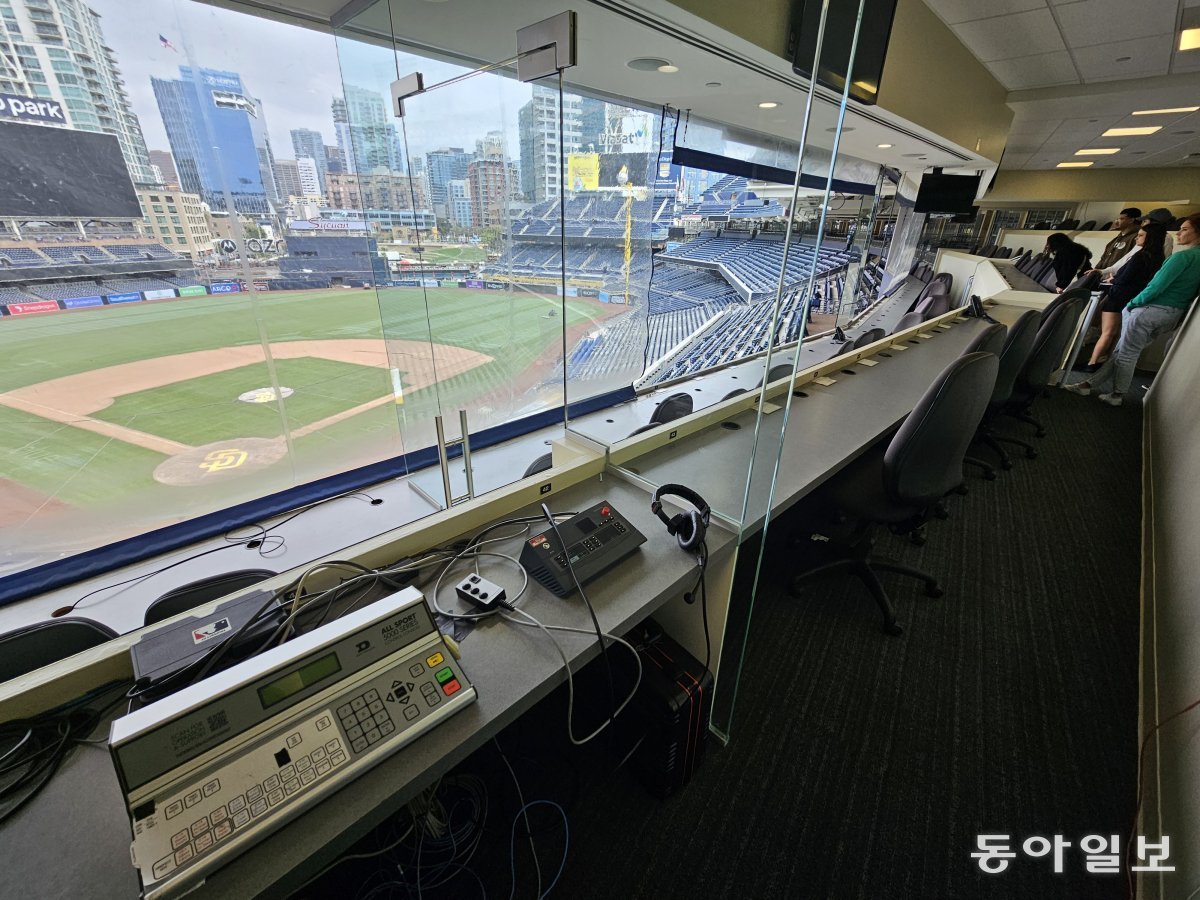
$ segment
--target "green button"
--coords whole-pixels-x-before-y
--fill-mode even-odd
[[[439,684],[444,684],[455,677],[451,667],[445,667],[436,673],[435,677]]]

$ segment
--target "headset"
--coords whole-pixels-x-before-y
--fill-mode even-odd
[[[710,522],[711,509],[705,500],[689,488],[675,484],[664,484],[655,491],[650,509],[665,525],[669,533],[675,536],[681,549],[689,552],[699,550],[704,541],[707,528]],[[697,508],[669,517],[663,512],[661,499],[666,496],[679,497]]]

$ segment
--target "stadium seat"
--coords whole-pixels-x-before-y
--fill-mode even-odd
[[[277,572],[263,569],[247,569],[223,573],[194,581],[172,590],[160,596],[146,609],[144,625],[148,626],[273,577]]]
[[[117,637],[117,633],[109,627],[85,618],[70,617],[49,620],[22,627],[0,635],[0,682],[7,681],[97,646]]]

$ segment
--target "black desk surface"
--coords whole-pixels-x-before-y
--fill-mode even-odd
[[[287,896],[444,772],[454,766],[566,680],[560,656],[541,631],[496,620],[476,627],[462,642],[462,664],[479,691],[479,700],[253,847],[214,874],[192,897]],[[0,857],[4,862],[5,896],[137,898],[138,882],[129,856],[130,828],[111,761],[104,743],[76,748],[43,792],[0,830]],[[649,511],[649,499],[641,489],[610,475],[576,486],[554,497],[555,510],[583,509],[606,498],[649,538],[640,550],[587,588],[603,630],[621,634],[692,584],[695,558],[682,552]],[[557,599],[532,581],[520,606],[545,623],[590,628],[590,617],[579,598]],[[554,632],[574,670],[597,653],[595,636]],[[707,540],[714,560],[733,552],[734,535],[714,524]],[[513,569],[501,561],[496,568],[481,568],[492,580],[520,585]],[[443,608],[457,608],[452,588],[444,583],[440,596]],[[493,546],[504,552],[519,553],[520,539]]]

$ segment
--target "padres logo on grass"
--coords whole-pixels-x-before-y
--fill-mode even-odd
[[[249,455],[246,451],[232,448],[209,452],[199,464],[200,468],[213,472],[240,467],[247,461]]]
[[[154,471],[155,480],[164,484],[182,486],[207,484],[232,478],[240,478],[260,471],[282,459],[288,450],[283,438],[256,438],[244,437],[213,443],[190,449],[162,462]]]
[[[242,393],[238,397],[238,401],[257,404],[271,403],[276,400],[276,393],[274,387],[264,387]],[[288,387],[281,387],[279,391],[279,397],[286,398],[292,396],[295,391]]]

